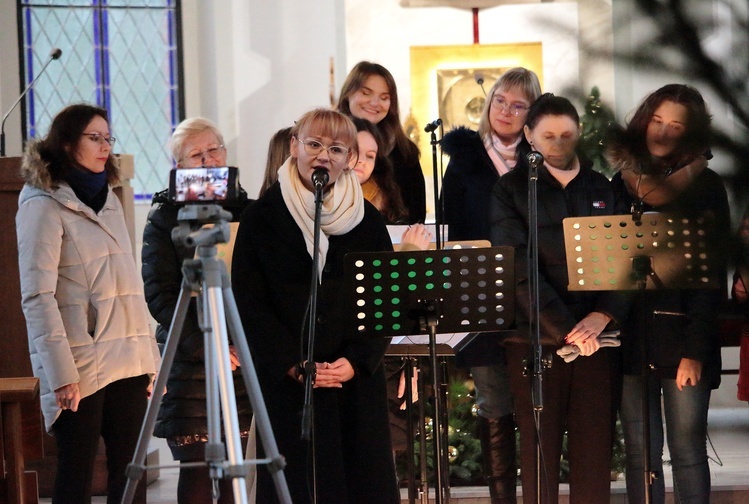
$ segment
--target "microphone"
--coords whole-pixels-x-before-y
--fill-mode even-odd
[[[485,97],[487,95],[486,91],[483,86],[484,82],[484,78],[482,73],[481,72],[478,72],[474,73],[474,79],[476,83],[480,86]]]
[[[329,173],[327,169],[323,168],[318,168],[313,171],[312,177],[312,181],[316,189],[322,189],[329,181]]]
[[[528,162],[531,168],[535,169],[539,167],[544,161],[544,157],[540,152],[536,151],[532,151],[526,155],[526,159]]]
[[[442,120],[439,118],[427,124],[425,128],[424,127],[424,131],[429,133],[435,131],[441,124],[442,126]]]
[[[5,135],[4,128],[7,118],[40,77],[44,72],[51,61],[59,59],[62,53],[61,49],[55,47],[51,52],[49,58],[36,76],[28,85],[21,94],[8,111],[3,117],[2,122],[0,125],[0,157],[5,155]]]

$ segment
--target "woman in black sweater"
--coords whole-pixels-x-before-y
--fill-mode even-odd
[[[551,366],[543,371],[543,408],[538,419],[531,393],[532,386],[531,373],[526,374],[523,362],[530,352],[526,342],[508,343],[506,349],[509,374],[520,438],[523,500],[537,502],[536,482],[541,482],[541,502],[554,504],[558,502],[559,467],[563,436],[567,431],[570,466],[570,503],[608,503],[610,496],[610,466],[612,445],[616,349],[600,347],[598,336],[608,325],[622,320],[628,307],[625,296],[615,292],[569,292],[563,224],[564,218],[608,215],[623,211],[607,178],[592,170],[590,163],[577,157],[575,150],[580,136],[579,115],[568,99],[545,94],[531,106],[524,129],[525,135],[533,149],[541,153],[546,161],[538,169],[537,181],[538,274],[539,324],[544,356],[551,360]],[[512,171],[499,179],[493,190],[490,206],[491,244],[515,247],[515,287],[518,331],[527,337],[531,312],[529,270],[527,258],[530,211],[528,202],[529,186],[529,166],[522,162]],[[565,362],[556,352],[564,343],[577,346],[583,356],[572,362]],[[541,446],[543,473],[537,474],[535,460],[537,441]]]

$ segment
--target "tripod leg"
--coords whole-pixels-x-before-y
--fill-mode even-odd
[[[232,340],[237,350],[240,363],[240,367],[256,420],[256,426],[266,454],[270,459],[269,468],[274,481],[279,501],[285,504],[291,504],[291,498],[283,470],[285,463],[283,456],[279,453],[265,404],[258,383],[256,371],[250,353],[248,344],[239,315],[238,309],[230,287],[228,276],[224,271],[223,290],[224,302],[227,308],[228,316],[227,323],[233,336]]]
[[[177,349],[189,306],[191,291],[188,284],[183,282],[163,353],[161,365],[153,389],[139,437],[133,459],[127,470],[128,480],[123,495],[122,504],[128,504],[132,503],[138,483],[145,469],[144,465],[147,453],[148,444],[152,434],[157,416],[165,390],[168,378]]]
[[[210,314],[206,313],[206,306],[202,297],[198,297],[197,306],[198,304],[199,325],[203,330],[206,397],[206,412],[208,440],[205,449],[204,457],[209,469],[209,476],[212,482],[212,497],[217,500],[219,491],[218,481],[223,475],[218,465],[226,460],[226,453],[221,438],[221,433],[220,410],[221,412],[219,382],[217,378],[218,371],[217,366],[219,358],[212,339],[213,327]]]
[[[243,456],[241,445],[236,404],[236,397],[234,389],[229,352],[227,326],[225,317],[223,300],[221,296],[221,264],[213,257],[206,258],[201,255],[203,270],[203,313],[207,326],[204,331],[211,331],[213,356],[212,362],[218,365],[218,371],[211,379],[217,376],[223,415],[223,421],[226,444],[230,466],[227,471],[232,480],[234,499],[236,503],[247,504],[247,491],[244,473]],[[223,450],[220,437],[213,437],[218,429],[214,426],[214,430],[209,432],[209,441],[206,447],[206,460],[217,459],[223,454],[216,453]],[[218,412],[209,413],[209,418],[218,418]],[[216,467],[209,464],[212,473]],[[211,407],[210,399],[207,406]]]

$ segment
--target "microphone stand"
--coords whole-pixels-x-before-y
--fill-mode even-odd
[[[316,332],[317,304],[319,281],[319,247],[321,220],[321,211],[325,181],[313,178],[315,185],[315,215],[314,219],[313,260],[310,287],[310,306],[308,324],[308,338],[306,356],[304,363],[305,395],[302,419],[302,428],[301,439],[312,442],[312,465],[313,503],[317,502],[317,483],[313,424],[314,420],[313,397],[313,386],[315,377],[314,344]]]
[[[529,365],[532,382],[532,401],[536,426],[536,493],[537,503],[541,504],[541,471],[542,467],[541,432],[541,425],[540,416],[543,409],[543,395],[542,391],[543,377],[543,349],[541,344],[540,325],[539,276],[538,253],[538,201],[537,192],[538,168],[543,162],[543,156],[539,153],[533,152],[528,154],[529,174],[528,208],[529,214],[528,264],[529,272],[529,322],[531,350],[531,361]]]
[[[433,180],[435,208],[435,245],[437,250],[441,249],[440,207],[439,186],[439,178],[437,156],[437,148],[438,142],[436,138],[436,129],[442,125],[442,121],[439,118],[425,126],[425,132],[430,133],[430,144],[432,148]]]
[[[22,92],[18,98],[3,117],[2,122],[0,125],[0,157],[5,156],[5,133],[4,129],[5,123],[8,117],[36,82],[43,74],[50,63],[54,60],[59,59],[62,53],[61,49],[54,49],[50,55],[50,57],[36,76],[27,86]]]

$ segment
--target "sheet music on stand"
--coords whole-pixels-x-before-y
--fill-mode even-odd
[[[412,226],[408,225],[394,224],[390,224],[386,226],[391,239],[391,241],[396,248],[400,244],[403,233]],[[432,223],[425,223],[424,225],[431,234],[432,236],[432,246],[433,248],[436,238],[436,224]],[[440,231],[443,241],[447,239],[448,233],[448,225],[442,224],[440,227]]]
[[[408,336],[397,336],[392,338],[385,355],[390,356],[416,357],[429,355],[429,335],[412,335]],[[436,334],[437,355],[442,356],[452,356],[466,346],[475,337],[476,333],[450,333],[446,334]]]

